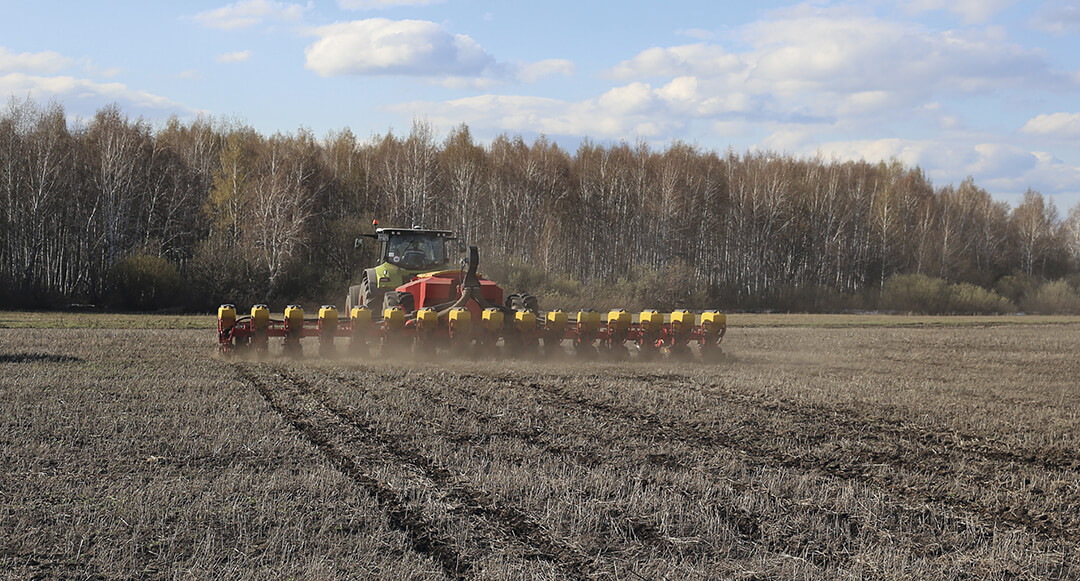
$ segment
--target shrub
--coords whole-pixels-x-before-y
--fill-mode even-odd
[[[936,314],[952,313],[959,314],[996,314],[1014,311],[1013,303],[996,292],[969,283],[951,284],[942,279],[918,274],[895,275],[886,281],[882,288],[881,297],[881,308],[890,310],[915,313]]]
[[[507,294],[523,292],[532,294],[541,298],[542,306],[548,306],[548,297],[555,296],[570,300],[581,297],[585,291],[581,282],[563,275],[552,274],[541,268],[513,260],[508,261],[493,259],[481,264],[480,274],[487,278],[498,282]],[[551,306],[564,306],[560,303]]]
[[[635,311],[647,308],[655,308],[660,310],[712,308],[705,289],[692,285],[693,270],[683,262],[674,261],[659,269],[637,264],[613,280],[593,279],[586,284],[565,275],[552,274],[540,268],[513,261],[508,262],[493,260],[480,270],[487,276],[500,283],[506,293],[526,292],[539,296],[542,309],[561,308],[567,310],[590,308],[601,310],[620,308]]]
[[[993,313],[998,314],[1015,311],[1013,305],[1009,300],[995,292],[970,283],[960,283],[949,286],[949,299],[948,312],[960,314],[984,314]]]
[[[177,268],[165,258],[140,252],[129,256],[112,267],[111,275],[115,297],[120,306],[140,310],[158,309],[171,306],[179,296],[181,281]]]
[[[1080,293],[1080,273],[1076,273],[1066,277],[1064,280],[1068,283],[1071,288],[1078,293]]]
[[[950,291],[947,284],[944,280],[919,274],[906,274],[892,276],[883,284],[881,295],[881,305],[883,309],[896,311],[918,313],[938,314],[946,311],[950,300]]]
[[[604,288],[597,299],[609,299],[609,304],[601,305],[605,308],[625,308],[632,311],[637,311],[647,308],[669,311],[679,308],[701,308],[705,300],[704,290],[695,288],[692,282],[694,274],[693,269],[681,261],[673,261],[658,269],[642,265],[636,265],[611,283],[602,283]]]
[[[1080,296],[1066,280],[1059,280],[1041,285],[1020,304],[1024,311],[1042,314],[1080,314]]]

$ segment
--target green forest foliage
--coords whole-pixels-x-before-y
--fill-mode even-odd
[[[124,309],[209,311],[222,302],[341,304],[347,287],[375,257],[371,244],[354,250],[352,241],[377,217],[381,224],[452,229],[481,249],[481,270],[508,289],[540,295],[542,307],[709,308],[814,311],[881,309],[907,312],[1080,312],[1075,281],[1080,270],[1080,206],[1063,215],[1038,192],[1029,191],[1014,209],[971,181],[935,188],[920,169],[899,164],[799,158],[767,152],[715,152],[677,141],[657,150],[646,143],[582,144],[571,154],[543,136],[531,143],[506,134],[478,144],[464,125],[440,139],[425,122],[415,122],[407,135],[384,134],[360,140],[347,129],[317,138],[308,131],[265,136],[240,123],[208,119],[152,125],[109,106],[84,123],[70,124],[61,105],[12,100],[0,115],[0,299],[9,307],[46,307],[87,302]]]

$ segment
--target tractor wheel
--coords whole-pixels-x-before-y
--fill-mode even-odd
[[[519,294],[513,294],[508,298],[507,302],[507,306],[515,311],[519,310],[523,310],[526,308],[525,304],[525,295]]]
[[[371,310],[377,310],[383,303],[383,294],[378,292],[378,288],[374,287],[365,274],[359,286],[359,297],[362,302],[359,303]]]
[[[349,291],[345,303],[345,312],[347,315],[351,314],[352,309],[361,305],[362,287],[361,285],[354,285],[349,287]]]
[[[385,293],[383,297],[383,303],[382,307],[384,311],[391,308],[396,307],[401,307],[398,295],[396,291],[390,291]]]
[[[415,310],[414,302],[414,298],[412,294],[408,292],[388,291],[383,298],[383,310],[395,307],[399,307],[408,314]]]
[[[415,298],[413,294],[408,292],[398,292],[399,298],[399,302],[407,314],[416,311],[415,302]]]
[[[525,294],[523,300],[524,308],[539,313],[539,301],[537,297],[530,294]]]

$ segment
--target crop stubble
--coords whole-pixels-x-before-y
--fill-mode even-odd
[[[91,412],[116,415],[121,408],[156,431],[129,428],[123,441],[94,446],[84,434],[99,427],[49,423],[56,407],[39,374],[69,377],[77,368],[109,369],[110,357],[70,336],[77,331],[37,331],[38,347],[11,350],[26,338],[9,331],[0,363],[7,371],[35,370],[5,390],[5,400],[31,411],[4,418],[5,444],[21,446],[28,475],[68,496],[120,498],[126,510],[60,503],[64,513],[82,514],[82,536],[59,534],[54,498],[10,481],[3,486],[4,531],[34,529],[4,546],[0,564],[43,577],[67,571],[105,575],[185,570],[216,577],[215,565],[261,578],[282,571],[392,578],[859,579],[998,578],[1064,579],[1079,576],[1080,504],[1075,347],[1080,326],[1068,320],[1062,324],[965,327],[734,328],[730,338],[739,360],[718,366],[693,363],[449,362],[270,361],[229,363],[205,357],[204,332],[172,331],[154,336],[178,345],[171,357],[151,348],[107,377],[140,381],[118,391],[94,373],[84,373],[59,393]],[[155,522],[156,537],[103,522],[102,513],[146,520],[156,501],[141,491],[174,485],[184,475],[159,510],[203,514],[200,518]],[[259,487],[262,499],[230,520],[204,517],[246,487]],[[64,470],[41,471],[41,450],[24,441],[26,428],[53,442]],[[93,477],[120,474],[119,484],[78,489],[70,476]],[[314,473],[296,498],[266,490],[268,480],[294,485]],[[160,460],[124,463],[114,453],[126,447]],[[360,524],[343,533],[321,523],[344,519]],[[172,565],[139,544],[155,545],[170,555]],[[130,398],[154,404],[142,418]],[[118,333],[115,347],[140,351]],[[355,544],[367,543],[369,551],[357,558]],[[305,530],[303,542],[285,531]],[[274,522],[282,507],[291,517]],[[202,542],[203,533],[225,540]]]

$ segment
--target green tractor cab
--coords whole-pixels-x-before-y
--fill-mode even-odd
[[[465,253],[465,244],[450,231],[413,228],[377,228],[375,234],[365,234],[355,242],[358,247],[362,245],[364,237],[375,239],[379,244],[379,264],[364,271],[359,285],[350,286],[346,301],[346,312],[351,312],[353,307],[364,306],[379,313],[383,306],[383,298],[385,294],[408,282],[420,274],[442,271],[453,268],[451,255]]]

